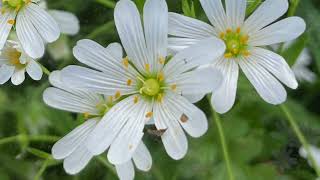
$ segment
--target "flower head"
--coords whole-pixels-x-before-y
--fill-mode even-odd
[[[2,0],[0,4],[1,13],[0,20],[0,49],[2,49],[10,33],[13,26],[15,26],[17,35],[22,47],[29,56],[33,58],[39,58],[43,56],[45,43],[49,42],[53,42],[57,40],[60,34],[60,30],[58,25],[54,19],[44,10],[36,4],[37,0]]]
[[[169,18],[169,34],[175,36],[169,40],[169,45],[171,50],[178,51],[198,42],[215,36],[223,40],[226,46],[226,50],[222,56],[212,61],[212,66],[221,70],[225,78],[223,84],[218,90],[213,92],[211,103],[219,113],[224,113],[231,109],[235,101],[239,71],[239,66],[262,98],[267,102],[273,104],[279,104],[285,102],[287,94],[286,91],[280,82],[293,89],[297,88],[298,85],[293,73],[287,63],[281,56],[263,48],[265,46],[292,40],[296,38],[304,32],[306,27],[305,23],[300,17],[289,17],[273,24],[272,23],[283,15],[288,9],[288,0],[266,0],[258,7],[256,11],[245,20],[246,8],[246,0],[225,0],[225,9],[221,0],[200,0],[202,6],[209,20],[212,25],[187,17],[174,13],[170,13]]]
[[[225,47],[223,42],[214,37],[204,41],[171,57],[167,54],[167,44],[168,10],[165,0],[147,0],[144,9],[144,26],[142,26],[139,13],[134,3],[128,0],[120,0],[115,7],[115,23],[122,43],[128,56],[123,56],[122,47],[116,43],[112,44],[105,48],[90,40],[80,40],[74,50],[74,55],[81,62],[95,69],[94,70],[77,66],[70,66],[62,70],[62,80],[73,87],[107,95],[112,95],[116,98],[122,96],[123,100],[118,103],[104,116],[91,135],[90,140],[87,146],[93,154],[100,154],[110,146],[108,157],[111,162],[117,164],[129,160],[142,137],[145,124],[153,119],[157,129],[165,131],[161,138],[168,154],[175,159],[181,159],[187,152],[187,139],[182,127],[193,137],[199,137],[207,131],[207,120],[205,114],[190,102],[197,102],[207,93],[217,88],[221,80],[220,72],[210,68],[195,69],[200,66],[223,54]]]
[[[25,79],[25,72],[27,72],[32,79],[35,80],[40,80],[42,76],[43,73],[41,68],[37,62],[32,58],[28,56],[22,48],[19,42],[11,41],[7,41],[4,48],[0,51],[0,84],[6,83],[11,77],[11,81],[14,85],[18,85],[22,83]]]
[[[90,134],[104,115],[113,107],[116,102],[112,97],[107,97],[102,95],[90,93],[85,91],[70,88],[61,82],[61,78],[60,71],[56,71],[51,73],[49,78],[50,82],[54,87],[47,88],[43,95],[44,102],[50,106],[58,109],[76,113],[84,114],[85,122],[76,128],[56,143],[52,149],[52,154],[55,159],[64,159],[64,168],[68,174],[75,174],[81,171],[89,162],[94,156],[85,145]],[[133,179],[134,173],[134,168],[132,162],[133,160],[139,170],[148,171],[151,167],[152,161],[150,153],[144,144],[140,142],[133,155],[133,159],[121,164],[117,164],[116,167],[119,177],[125,177],[130,176],[129,179]]]

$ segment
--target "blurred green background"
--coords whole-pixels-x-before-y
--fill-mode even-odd
[[[69,176],[64,171],[61,162],[52,160],[50,156],[50,150],[55,141],[81,123],[81,116],[53,109],[45,105],[42,100],[42,91],[49,86],[48,78],[44,76],[40,82],[31,81],[29,77],[21,86],[14,86],[8,83],[0,87],[0,139],[0,180],[19,179],[43,179],[48,180],[81,179],[85,180],[118,179],[113,169],[103,161],[105,157],[93,159],[84,171],[76,176]],[[287,122],[286,118],[279,107],[265,103],[257,94],[245,78],[241,75],[236,105],[230,112],[221,117],[226,136],[231,158],[232,168],[237,180],[309,180],[316,179],[316,175],[305,159],[301,158],[298,152],[301,145]],[[173,179],[208,180],[228,180],[219,138],[208,101],[205,99],[196,104],[206,112],[210,126],[206,135],[198,139],[189,138],[189,150],[187,155],[183,160],[175,161],[168,157],[159,138],[146,134],[145,141],[150,150],[153,157],[153,166],[150,172],[146,173],[136,171],[136,179],[150,179],[169,180]],[[298,90],[288,90],[289,96],[286,105],[293,115],[310,143],[314,145],[320,145],[320,83],[319,79],[320,61],[320,0],[301,0],[296,13],[305,19],[308,25],[308,29],[303,39],[312,54],[313,62],[309,68],[318,75],[317,81],[313,84],[301,82]],[[66,10],[75,13],[81,22],[81,30],[78,35],[71,37],[63,36],[60,43],[67,42],[69,49],[73,47],[78,40],[88,38],[96,41],[105,46],[112,42],[119,42],[119,38],[116,32],[113,20],[113,7],[115,2],[111,0],[51,0],[47,2],[50,9]],[[60,69],[67,65],[79,63],[70,55],[56,61],[48,52],[40,62],[51,71]],[[167,0],[170,11],[190,13],[180,0]],[[205,20],[203,12],[199,5],[198,0],[194,0],[195,17]],[[135,0],[141,10],[143,6],[143,0]],[[59,45],[54,44],[49,46],[51,50]],[[286,59],[293,63],[296,59]],[[289,56],[294,52],[286,52]],[[6,136],[10,138],[3,141]]]

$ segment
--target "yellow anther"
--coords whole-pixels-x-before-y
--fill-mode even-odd
[[[162,56],[160,56],[159,59],[159,63],[163,65],[165,62],[165,58]]]
[[[236,33],[240,34],[239,33],[241,32],[241,28],[239,26],[236,30]]]
[[[232,29],[227,29],[226,32],[229,33],[227,34],[232,33]]]
[[[140,97],[136,96],[134,98],[134,104],[137,104],[139,100],[139,98]]]
[[[127,86],[131,86],[132,85],[132,81],[133,80],[129,79],[127,81]]]
[[[233,49],[232,52],[234,54],[238,54],[239,53],[239,49]]]
[[[248,35],[241,37],[241,39],[240,40],[242,44],[247,44],[248,39],[249,41],[249,36]]]
[[[163,100],[163,94],[161,92],[159,95],[158,93],[157,100],[157,101],[161,103]]]
[[[247,57],[251,55],[251,53],[250,52],[246,50],[247,51],[244,51],[242,52],[243,56]]]
[[[126,58],[124,58],[122,62],[125,67],[128,68],[129,64],[129,60],[127,56]]]
[[[171,88],[174,92],[177,88],[177,85],[176,84],[172,84],[174,85],[171,85]]]
[[[163,72],[160,72],[158,75],[158,79],[160,82],[164,80],[164,76]]]
[[[25,4],[27,4],[31,3],[31,0],[24,0],[25,2]]]
[[[145,64],[145,69],[148,73],[150,70],[150,64]]]
[[[131,150],[133,147],[134,146],[130,144],[129,146],[129,150]]]
[[[7,21],[9,24],[14,25],[15,24],[15,20],[11,19]]]
[[[151,118],[153,116],[153,112],[149,112],[146,114],[146,118]]]
[[[111,104],[113,101],[113,96],[109,96],[108,99]]]
[[[90,115],[90,113],[86,112],[83,114],[85,119],[88,119]]]
[[[117,99],[121,97],[121,95],[120,91],[117,91],[115,94],[115,98]]]
[[[226,58],[232,58],[233,56],[233,54],[231,53],[225,53],[224,56]]]
[[[224,39],[225,35],[224,31],[223,33],[222,31],[219,35],[220,38],[223,39]]]

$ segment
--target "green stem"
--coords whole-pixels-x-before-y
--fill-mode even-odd
[[[25,135],[18,135],[16,136],[9,137],[1,139],[0,140],[0,145],[8,144],[9,143],[16,142],[22,139],[28,139],[29,141],[38,142],[55,142],[59,140],[60,138],[61,137],[54,136],[38,135],[29,135],[31,136]]]
[[[41,64],[42,63],[37,62],[41,68],[44,73],[48,76],[50,76],[50,72],[51,73],[46,67]]]
[[[96,2],[101,4],[108,8],[109,8],[113,9],[115,6],[115,2],[111,0],[96,0]]]
[[[89,39],[93,39],[100,35],[101,34],[108,32],[109,30],[115,26],[115,25],[114,21],[109,21],[111,22],[108,22],[104,24],[96,29],[85,38]]]
[[[300,2],[300,0],[291,0],[290,7],[288,12],[288,16],[294,16],[296,12],[296,10]]]
[[[225,162],[226,165],[229,178],[229,180],[235,180],[232,169],[229,153],[228,154],[228,149],[225,136],[224,133],[223,127],[221,123],[221,120],[217,112],[212,108],[212,113],[214,117],[215,122],[217,126],[220,140],[221,142],[223,154]],[[210,97],[208,96],[209,104],[210,102]]]
[[[306,151],[307,153],[308,158],[311,162],[319,178],[320,176],[320,171],[312,154],[310,148],[310,146],[295,120],[291,114],[288,108],[283,104],[283,105],[279,106],[281,107],[281,109],[287,118],[287,119],[296,135],[298,138],[300,142]]]
[[[44,161],[41,167],[37,173],[34,178],[34,180],[39,180],[49,164],[50,160],[49,158],[45,160]]]
[[[103,165],[108,169],[115,175],[117,176],[117,174],[115,168],[109,163],[108,162],[103,156],[97,156],[96,159]]]

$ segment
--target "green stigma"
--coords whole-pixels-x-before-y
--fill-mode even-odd
[[[234,31],[230,29],[229,29],[225,32],[220,33],[220,38],[225,42],[226,46],[226,50],[225,55],[224,53],[225,58],[236,58],[240,56],[249,56],[250,54],[248,50],[248,44],[249,36],[245,35],[242,33],[240,28],[238,28]]]
[[[150,96],[154,96],[158,94],[160,91],[160,84],[158,80],[152,78],[147,80],[143,83],[142,89],[141,87],[140,92],[142,94],[144,94]]]

